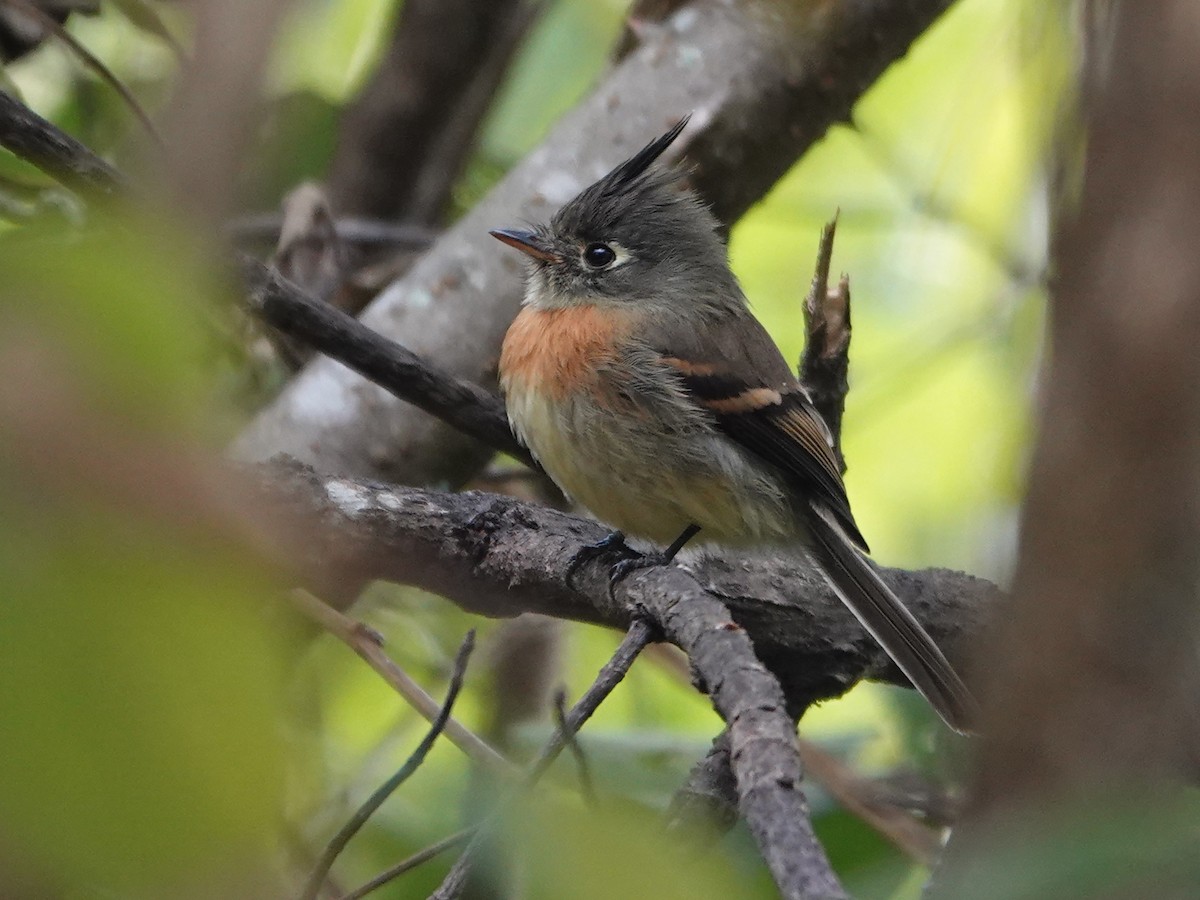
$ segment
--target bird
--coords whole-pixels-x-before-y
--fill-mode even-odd
[[[852,513],[830,430],[765,328],[758,322],[731,268],[718,221],[697,194],[683,186],[685,170],[658,161],[687,125],[687,117],[564,204],[548,221],[525,228],[498,228],[489,233],[528,257],[523,305],[504,337],[498,371],[511,429],[562,491],[616,531],[587,552],[625,547],[626,533],[667,547],[663,552],[624,560],[611,570],[615,581],[637,566],[667,563],[693,537],[727,547],[794,547],[806,553],[851,612],[952,729],[971,734],[978,715],[975,699],[935,642],[865,558],[870,551]]]

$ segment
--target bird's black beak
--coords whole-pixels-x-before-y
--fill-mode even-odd
[[[562,262],[562,257],[550,249],[542,238],[532,232],[514,229],[496,229],[489,232],[493,237],[539,261],[553,263]]]

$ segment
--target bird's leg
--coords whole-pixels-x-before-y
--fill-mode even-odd
[[[565,580],[568,587],[573,587],[573,579],[580,566],[607,553],[617,553],[623,555],[630,555],[637,558],[642,555],[626,543],[624,534],[620,531],[613,531],[599,541],[584,546],[576,553],[569,564]]]
[[[690,523],[672,542],[665,550],[660,553],[640,554],[636,557],[624,559],[616,563],[610,572],[609,583],[609,589],[610,595],[618,583],[632,572],[639,569],[659,566],[669,564],[683,547],[701,530],[700,526]]]

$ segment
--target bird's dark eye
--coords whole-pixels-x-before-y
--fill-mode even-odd
[[[616,256],[612,248],[606,244],[598,242],[588,244],[583,253],[583,257],[588,266],[598,269],[606,266],[612,263]]]

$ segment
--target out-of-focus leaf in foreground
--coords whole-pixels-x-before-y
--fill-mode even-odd
[[[83,235],[6,236],[0,250],[0,468],[0,607],[0,853],[8,878],[28,882],[32,894],[116,891],[124,896],[249,896],[260,888],[281,795],[282,752],[277,727],[283,649],[263,608],[271,589],[267,576],[237,547],[235,500],[218,496],[221,468],[199,442],[210,408],[203,373],[214,282],[172,227],[113,216]]]

